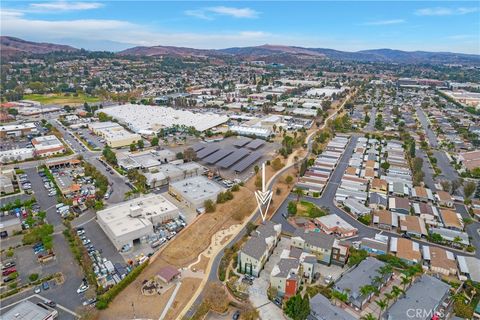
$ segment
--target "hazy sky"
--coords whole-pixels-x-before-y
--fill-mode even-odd
[[[195,2],[175,1],[65,1],[51,2],[1,1],[1,34],[18,37],[28,40],[60,43],[91,49],[118,50],[137,45],[168,45],[201,48],[220,48],[269,44],[277,44],[329,48],[351,51],[366,49],[387,48],[406,50],[448,51],[480,54],[480,1],[406,1],[402,2],[392,1],[319,1],[301,2],[249,1]]]

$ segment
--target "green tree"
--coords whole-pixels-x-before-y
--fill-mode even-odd
[[[294,320],[303,320],[307,319],[307,318],[310,313],[310,308],[308,296],[302,297],[299,293],[288,300],[285,305],[284,311],[287,316]]]
[[[293,201],[290,201],[288,204],[287,211],[289,215],[296,215],[297,211],[297,203]]]
[[[297,204],[299,202],[301,197],[305,194],[303,189],[299,188],[295,188],[293,191],[293,193],[297,196],[296,200]]]
[[[130,151],[132,152],[137,150],[137,145],[135,143],[131,143],[129,147]]]
[[[463,190],[464,192],[465,198],[468,199],[472,196],[476,189],[476,185],[473,181],[469,181],[465,183],[464,184]]]
[[[379,307],[379,311],[378,320],[382,319],[381,318],[382,312],[387,308],[388,304],[387,300],[385,299],[378,299],[380,300],[376,300],[375,302],[378,306]]]
[[[155,136],[155,137],[152,138],[151,142],[151,146],[158,146],[159,142],[159,138]]]
[[[293,177],[289,175],[285,178],[285,182],[288,184],[286,185],[290,185],[293,181]]]
[[[137,141],[137,145],[139,149],[143,149],[144,147],[144,141],[141,139]]]

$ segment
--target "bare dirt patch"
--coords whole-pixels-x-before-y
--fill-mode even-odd
[[[177,294],[171,307],[166,315],[165,319],[170,320],[176,319],[184,307],[185,303],[189,301],[191,297],[192,297],[199,286],[201,282],[201,279],[195,278],[186,278],[182,280],[182,284]]]
[[[192,270],[201,271],[199,270],[205,271],[207,267],[208,263],[210,259],[202,255],[200,261],[196,264],[191,267]]]

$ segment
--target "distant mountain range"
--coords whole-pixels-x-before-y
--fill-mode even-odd
[[[350,52],[321,48],[306,48],[293,46],[275,45],[263,45],[248,47],[238,47],[222,49],[199,49],[169,46],[137,46],[118,52],[119,56],[178,56],[183,57],[192,56],[225,58],[234,57],[244,60],[264,60],[268,62],[292,62],[307,61],[319,59],[328,59],[367,62],[412,63],[430,63],[434,64],[453,63],[471,64],[480,65],[480,55],[445,52],[407,51],[384,49],[365,50],[354,52]],[[46,43],[38,43],[7,36],[0,36],[0,47],[2,56],[13,56],[17,54],[41,54],[59,51],[66,51],[71,52],[80,50],[71,46]]]

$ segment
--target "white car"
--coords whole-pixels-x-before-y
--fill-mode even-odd
[[[83,284],[77,289],[77,293],[80,294],[88,290],[89,288],[89,286],[84,284]]]

